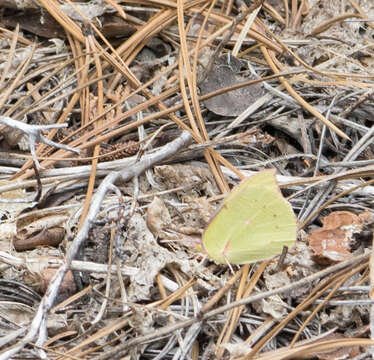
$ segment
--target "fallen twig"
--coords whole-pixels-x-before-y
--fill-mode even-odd
[[[57,143],[50,140],[41,134],[43,131],[67,127],[69,125],[66,123],[61,124],[41,125],[32,125],[13,119],[9,117],[0,116],[0,122],[8,126],[19,130],[23,132],[28,136],[31,154],[35,164],[39,168],[41,168],[39,161],[38,161],[35,149],[35,143],[38,142],[44,143],[53,147],[70,151],[79,154],[80,150],[74,148],[66,145]]]

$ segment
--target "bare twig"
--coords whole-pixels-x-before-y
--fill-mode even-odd
[[[8,126],[23,132],[28,136],[29,140],[30,150],[34,161],[37,167],[41,168],[40,164],[37,158],[35,150],[35,146],[36,142],[40,142],[57,148],[62,149],[73,152],[79,154],[80,150],[71,147],[66,145],[57,143],[50,140],[43,136],[41,132],[53,129],[64,128],[68,126],[67,122],[62,124],[40,125],[32,125],[13,119],[9,117],[0,116],[0,122]]]

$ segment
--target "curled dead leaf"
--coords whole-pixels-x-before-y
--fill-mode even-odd
[[[57,247],[63,240],[65,236],[65,228],[63,226],[68,218],[66,214],[57,214],[44,216],[40,216],[30,213],[29,215],[17,221],[16,225],[17,229],[16,235],[13,238],[13,244],[16,250],[19,251],[31,250],[39,246],[48,246]]]
[[[13,242],[14,247],[16,251],[20,251],[31,250],[39,246],[49,246],[56,247],[63,241],[65,234],[65,229],[61,227],[56,227],[48,229],[45,228],[38,232],[34,235],[27,238],[23,237],[19,237],[15,236]]]

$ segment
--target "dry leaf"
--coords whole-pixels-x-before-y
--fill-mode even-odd
[[[342,261],[351,256],[350,248],[350,244],[352,241],[352,235],[359,232],[362,228],[362,224],[358,216],[348,211],[337,211],[330,214],[323,219],[323,227],[312,232],[309,237],[309,245],[313,252],[313,259],[320,264],[328,264]]]
[[[163,238],[162,233],[165,228],[170,227],[171,221],[170,214],[163,200],[158,197],[155,197],[151,204],[148,206],[147,213],[147,225],[149,229],[153,234],[157,238]]]
[[[281,320],[287,313],[287,306],[283,300],[277,295],[273,295],[275,296],[270,296],[266,299],[262,299],[262,311],[270,315],[275,319]]]
[[[77,289],[72,271],[69,270],[65,275],[59,289],[58,298],[58,302],[59,302],[69,297],[75,293]],[[58,269],[54,268],[46,268],[39,274],[40,288],[40,292],[43,293],[46,291],[52,278],[53,278],[55,274]]]
[[[264,94],[262,87],[257,84],[249,86],[243,87],[214,97],[204,101],[206,107],[211,111],[218,115],[225,116],[238,116],[255,101]],[[206,94],[229,86],[237,85],[238,83],[251,80],[238,75],[241,65],[240,60],[232,56],[223,55],[218,60],[203,82],[199,86],[202,94]]]
[[[208,168],[197,166],[175,164],[177,165],[164,165],[155,167],[155,173],[161,178],[167,189],[171,189],[183,186],[189,187],[193,186],[193,193],[200,192],[204,192],[208,196],[216,196],[219,192],[211,172]],[[184,189],[181,193],[183,199],[187,193]],[[196,199],[196,196],[192,197]]]
[[[68,218],[65,214],[52,215],[40,217],[30,213],[30,215],[17,221],[17,233],[14,237],[13,242],[14,247],[18,251],[30,250],[35,248],[38,246],[58,246],[64,238],[65,234],[65,228],[60,225],[64,225]]]
[[[12,11],[8,11],[5,16],[1,19],[3,24],[8,27],[14,27],[19,23],[20,28],[28,31],[32,33],[43,37],[50,38],[65,38],[66,36],[65,32],[63,28],[48,12],[35,10],[27,10],[19,14]]]

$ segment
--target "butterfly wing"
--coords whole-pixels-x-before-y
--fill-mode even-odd
[[[284,246],[292,246],[296,238],[296,220],[290,204],[283,198],[275,179],[275,170],[265,170],[245,180],[235,188],[224,201],[219,211],[211,221],[205,231],[202,239],[205,250],[212,259],[219,263],[229,263],[238,264],[251,263],[270,258],[280,253]]]

